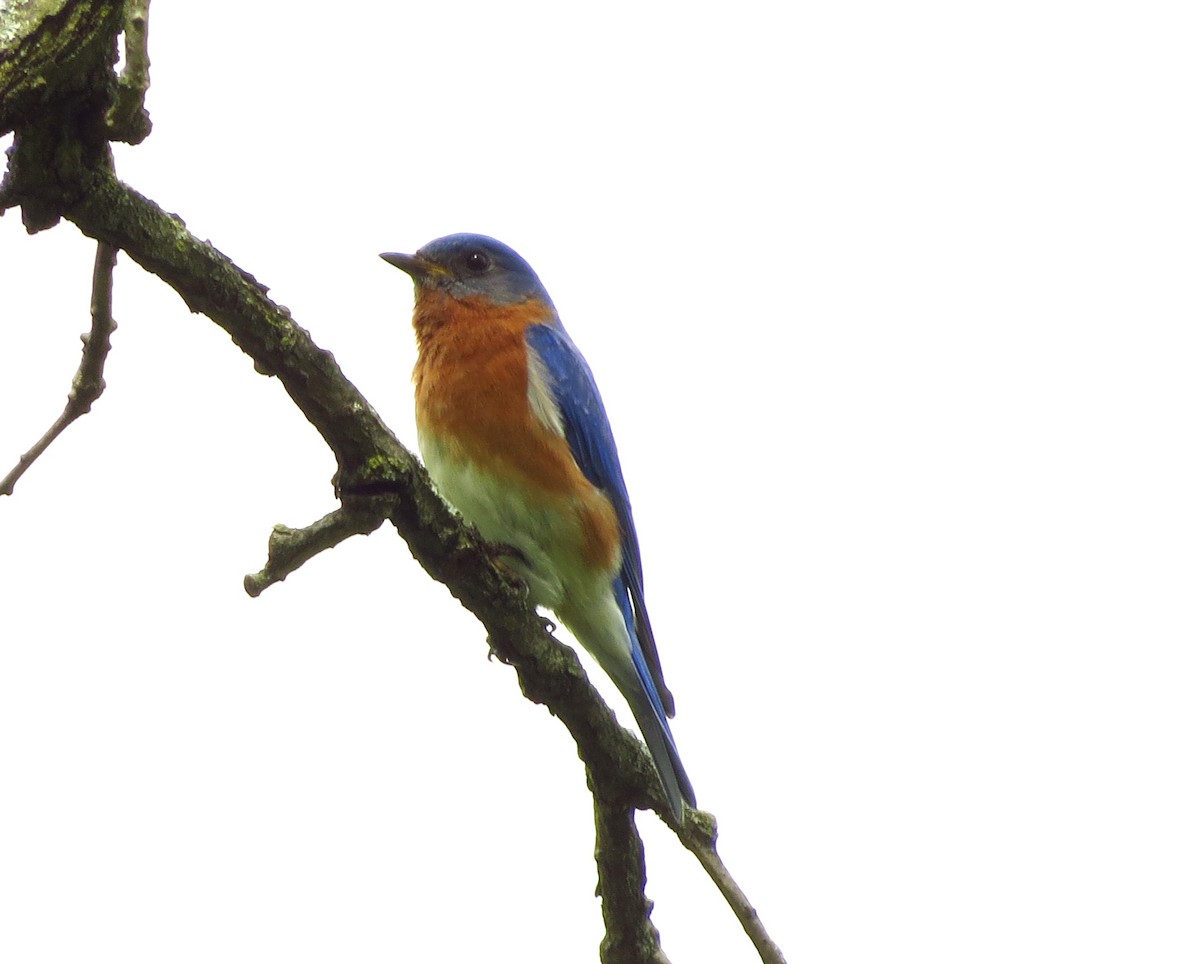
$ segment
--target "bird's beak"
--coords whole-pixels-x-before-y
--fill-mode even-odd
[[[400,253],[382,253],[379,257],[410,275],[418,285],[432,283],[447,273],[439,266],[418,256]]]

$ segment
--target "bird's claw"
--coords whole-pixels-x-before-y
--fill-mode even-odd
[[[527,582],[516,566],[528,566],[528,561],[522,552],[515,547],[501,543],[486,542],[481,545],[488,556],[493,566],[509,586],[521,594],[522,598],[528,598],[529,590]]]

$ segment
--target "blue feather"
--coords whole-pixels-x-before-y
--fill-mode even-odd
[[[607,494],[616,512],[621,534],[622,551],[621,584],[616,591],[618,596],[628,595],[633,607],[634,629],[631,634],[642,650],[654,687],[668,717],[674,717],[674,700],[665,683],[645,603],[641,557],[630,502],[610,424],[590,367],[563,327],[559,325],[532,325],[526,332],[526,344],[540,356],[552,380],[551,390],[562,414],[566,441],[577,463],[587,479]],[[623,609],[627,603],[619,599]]]
[[[621,535],[622,561],[612,590],[623,615],[631,643],[631,656],[644,694],[630,702],[677,813],[682,812],[677,802],[680,797],[695,806],[694,794],[682,765],[666,719],[674,715],[674,699],[666,687],[645,603],[641,558],[631,507],[611,427],[590,367],[561,324],[531,326],[526,333],[527,347],[538,354],[551,381],[550,389],[561,413],[564,432],[570,450],[585,477],[608,496],[616,512]]]

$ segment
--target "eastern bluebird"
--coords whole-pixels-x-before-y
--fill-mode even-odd
[[[413,277],[416,292],[413,322],[419,352],[414,374],[419,447],[431,476],[443,496],[487,539],[513,550],[504,560],[527,581],[534,602],[552,611],[599,663],[626,699],[645,738],[675,817],[683,820],[683,802],[696,804],[666,719],[674,715],[674,700],[666,688],[645,604],[641,558],[629,500],[612,432],[591,370],[565,330],[548,293],[528,263],[509,247],[484,235],[458,234],[432,241],[412,255],[387,253],[380,256]]]

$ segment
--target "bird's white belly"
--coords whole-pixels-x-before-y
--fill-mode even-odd
[[[427,468],[441,495],[490,542],[513,547],[525,558],[510,562],[529,584],[533,599],[539,605],[557,612],[568,597],[591,597],[607,590],[611,577],[585,566],[576,548],[579,544],[577,508],[570,498],[544,499],[530,498],[527,490],[507,480],[502,480],[473,462],[460,457],[426,433],[418,433],[419,446]]]

